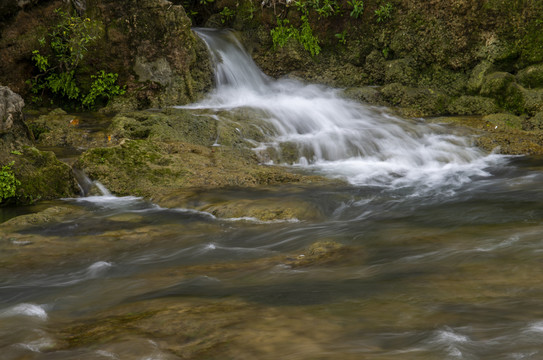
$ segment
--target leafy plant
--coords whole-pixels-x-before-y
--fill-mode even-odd
[[[377,19],[376,19],[378,23],[384,22],[388,21],[391,17],[393,9],[393,5],[389,2],[388,2],[384,5],[382,5],[377,9],[374,12]]]
[[[278,47],[284,47],[287,43],[290,38],[296,37],[297,30],[290,24],[289,20],[285,19],[286,20],[277,19],[277,26],[270,31],[272,38],[274,50]]]
[[[94,81],[92,82],[90,90],[87,94],[82,100],[82,104],[87,107],[92,107],[95,103],[97,98],[104,98],[108,100],[115,96],[119,95],[123,95],[125,93],[125,89],[115,84],[118,74],[111,73],[107,73],[103,70],[100,70],[97,75],[92,75],[91,77]]]
[[[96,101],[105,99],[109,100],[112,96],[124,94],[124,90],[114,83],[119,75],[100,70],[95,75],[91,75],[90,89],[82,89],[80,80],[82,75],[79,68],[88,51],[88,46],[100,38],[100,23],[89,18],[83,18],[66,13],[58,8],[55,12],[58,19],[57,24],[52,27],[46,38],[39,39],[39,43],[45,48],[43,54],[37,49],[32,52],[32,59],[39,73],[27,82],[35,95],[32,99],[39,101],[42,95],[47,92],[62,103],[72,104],[79,107],[92,108],[96,106]]]
[[[347,34],[346,30],[345,30],[340,33],[336,33],[335,36],[338,40],[338,42],[344,45],[346,44],[346,40]]]
[[[221,23],[223,23],[223,24],[227,22],[233,18],[235,14],[234,10],[227,8],[229,7],[224,7],[222,11],[219,13],[221,16]]]
[[[302,24],[296,38],[302,46],[314,56],[319,54],[321,49],[318,43],[318,39],[314,35],[311,27],[308,20],[307,15],[301,16]]]
[[[12,167],[14,164],[14,160],[8,164],[1,167],[0,172],[0,202],[4,202],[5,200],[10,198],[15,197],[17,188],[21,183],[15,176],[13,172]]]
[[[358,19],[363,13],[364,9],[364,7],[363,0],[350,0],[346,3],[348,3],[348,5],[352,7],[352,12],[351,10],[350,16]]]
[[[278,26],[270,31],[272,38],[274,49],[285,46],[289,39],[293,38],[299,42],[306,50],[310,52],[312,56],[319,54],[321,49],[318,43],[318,39],[314,35],[308,20],[307,15],[303,15],[301,18],[302,23],[299,29],[291,25],[288,20],[277,19]]]

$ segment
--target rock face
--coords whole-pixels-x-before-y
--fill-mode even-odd
[[[38,39],[47,38],[51,28],[55,22],[54,10],[60,8],[66,12],[77,13],[100,24],[100,38],[88,45],[88,51],[78,69],[81,74],[89,77],[98,70],[119,74],[118,83],[126,86],[127,96],[112,105],[112,110],[158,107],[183,104],[194,101],[212,86],[212,72],[207,50],[204,43],[194,35],[191,29],[192,24],[181,5],[176,5],[166,0],[103,0],[69,1],[52,0],[34,7],[29,5],[14,15],[10,11],[11,19],[0,30],[0,60],[3,65],[0,69],[0,82],[8,85],[25,98],[30,98],[30,89],[24,82],[33,75],[32,50],[39,49],[44,50]]]
[[[5,86],[0,86],[0,136],[4,136],[10,134],[19,142],[25,143],[29,143],[28,133],[26,130],[26,126],[23,120],[23,115],[22,110],[24,106],[24,101],[21,96],[15,93]]]

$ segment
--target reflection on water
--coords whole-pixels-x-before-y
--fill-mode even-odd
[[[309,203],[317,204],[327,220],[304,220],[297,222],[264,223],[243,219],[233,221],[190,209],[165,209],[136,198],[94,197],[64,200],[48,210],[54,221],[11,220],[1,225],[0,346],[4,359],[227,359],[337,359],[537,359],[542,357],[543,311],[543,268],[541,262],[543,223],[543,176],[537,164],[520,159],[504,168],[488,170],[495,175],[464,186],[452,197],[405,197],[401,192],[371,187],[286,187],[262,190],[266,195],[280,198],[294,194]],[[232,189],[224,194],[231,199],[258,198],[258,191],[250,194]]]

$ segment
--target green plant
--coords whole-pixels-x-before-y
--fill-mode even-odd
[[[80,67],[88,51],[88,46],[100,38],[100,23],[89,18],[82,18],[78,16],[74,16],[57,9],[55,13],[58,21],[50,30],[46,38],[39,39],[39,43],[44,47],[45,54],[36,49],[32,53],[32,59],[39,73],[28,81],[31,91],[36,95],[32,98],[37,101],[41,100],[45,92],[63,104],[79,107],[92,108],[96,106],[96,101],[105,99],[109,100],[112,96],[123,94],[125,90],[114,84],[118,75],[101,70],[90,76],[90,82],[82,78]],[[86,88],[81,86],[81,82],[89,84]]]
[[[227,22],[233,18],[235,14],[234,10],[227,8],[229,7],[224,7],[222,11],[219,13],[221,16],[221,23],[223,23],[223,24]]]
[[[115,84],[118,74],[111,73],[107,73],[103,70],[100,70],[97,75],[92,75],[90,79],[93,79],[90,90],[82,100],[82,104],[87,107],[92,107],[96,103],[96,99],[100,98],[104,98],[108,100],[115,96],[119,95],[123,95],[125,93],[125,89]]]
[[[303,15],[301,18],[302,23],[299,29],[291,25],[288,20],[277,19],[278,26],[270,31],[272,38],[274,49],[285,46],[289,39],[293,38],[299,42],[302,46],[314,56],[319,54],[321,49],[318,43],[318,39],[314,35],[308,20],[307,15]]]
[[[321,49],[318,43],[318,39],[314,35],[311,27],[308,20],[307,15],[301,16],[302,24],[298,33],[297,39],[302,46],[314,56],[319,54]]]
[[[15,176],[13,172],[12,167],[14,164],[14,160],[8,164],[1,167],[0,172],[0,203],[3,202],[7,199],[15,197],[17,188],[20,184],[20,182]]]
[[[378,23],[384,22],[389,20],[391,17],[393,9],[393,5],[389,2],[388,2],[384,5],[382,5],[377,9],[374,12],[377,19],[376,19]]]
[[[338,40],[338,42],[344,45],[346,44],[346,40],[347,34],[346,30],[344,30],[340,33],[336,33],[335,36]]]
[[[275,51],[279,47],[284,47],[290,38],[296,37],[296,30],[291,24],[290,26],[289,20],[285,19],[286,20],[277,19],[277,26],[270,31],[272,38],[273,46]]]
[[[363,0],[350,0],[346,3],[348,3],[348,5],[352,7],[352,12],[351,10],[350,16],[358,19],[363,13],[364,9],[364,7]]]

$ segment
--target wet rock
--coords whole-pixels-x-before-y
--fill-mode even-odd
[[[21,215],[8,220],[2,224],[3,229],[10,228],[12,232],[14,229],[21,229],[33,226],[57,223],[69,217],[72,217],[84,214],[84,211],[74,206],[52,206],[35,213],[25,215]]]
[[[520,117],[510,114],[502,113],[500,114],[494,114],[483,117],[483,121],[486,121],[496,128],[504,127],[509,128],[520,130],[522,129],[523,119]]]
[[[339,261],[354,250],[351,248],[334,241],[319,241],[311,245],[300,254],[293,258],[287,257],[286,264],[294,268],[310,266],[314,266],[335,263]]]
[[[349,88],[343,91],[345,96],[351,99],[372,104],[379,104],[381,100],[380,99],[380,93],[376,87],[366,86],[368,87],[363,87]]]
[[[322,219],[323,216],[316,206],[306,202],[286,197],[279,202],[275,199],[246,200],[248,199],[219,203],[201,207],[200,210],[208,212],[219,218],[252,218],[266,222],[271,222],[280,220],[287,221],[312,220]]]

